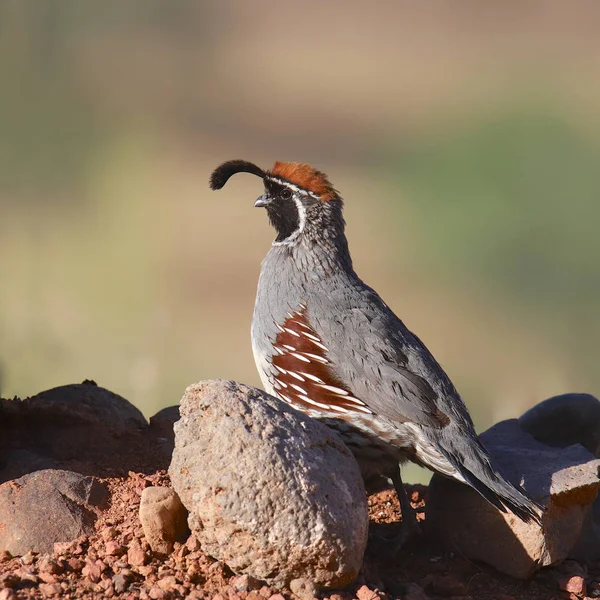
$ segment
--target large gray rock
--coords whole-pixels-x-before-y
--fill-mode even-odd
[[[514,577],[526,578],[540,567],[560,562],[566,558],[577,543],[600,485],[598,474],[600,462],[579,444],[559,450],[538,442],[520,428],[517,419],[497,423],[479,437],[493,457],[495,464],[508,480],[516,484],[522,484],[529,496],[544,507],[542,530],[536,523],[525,524],[513,515],[500,513],[470,487],[434,474],[428,493],[427,524],[430,529],[447,535],[455,549],[472,559],[483,561]]]
[[[95,479],[67,471],[49,469],[36,472],[0,485],[0,551],[6,550],[15,555],[23,555],[30,551],[45,553],[52,553],[54,542],[71,541],[84,534],[91,535],[94,531],[94,523],[97,512],[108,499],[108,493],[105,487]]]
[[[190,513],[189,525],[207,553],[224,562],[235,572],[248,574],[281,586],[299,578],[311,579],[319,586],[343,587],[358,575],[367,541],[368,523],[367,499],[358,465],[349,450],[332,430],[296,411],[262,391],[230,381],[212,380],[189,386],[181,402],[181,418],[175,425],[175,448],[169,472],[175,489]]]

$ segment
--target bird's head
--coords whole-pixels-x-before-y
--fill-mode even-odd
[[[214,190],[221,189],[232,175],[241,172],[249,173],[262,177],[265,191],[254,203],[254,207],[264,207],[277,234],[274,245],[293,245],[304,237],[314,238],[319,237],[329,240],[343,234],[342,201],[325,174],[306,164],[291,162],[276,162],[271,170],[264,171],[252,163],[241,160],[232,160],[222,164],[213,171],[210,180],[210,187]]]

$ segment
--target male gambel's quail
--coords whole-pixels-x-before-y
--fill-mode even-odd
[[[399,464],[409,460],[474,487],[489,502],[503,512],[510,511],[524,521],[540,521],[540,508],[494,469],[488,453],[477,438],[468,410],[448,377],[418,337],[411,333],[374,291],[359,279],[352,266],[342,213],[343,201],[324,174],[305,164],[276,162],[270,172],[244,160],[226,161],[211,174],[210,188],[220,190],[234,173],[245,172],[262,177],[266,191],[253,205],[266,209],[277,236],[262,264],[252,325],[252,343],[255,360],[265,389],[308,415],[319,419],[338,430],[358,461],[364,476],[383,475],[391,478],[398,492],[404,519],[412,512],[401,483]]]

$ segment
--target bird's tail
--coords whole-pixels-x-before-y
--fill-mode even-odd
[[[514,485],[508,481],[493,468],[488,452],[478,440],[474,440],[476,447],[471,449],[469,460],[452,460],[453,465],[460,474],[466,483],[476,490],[481,496],[503,513],[510,512],[514,514],[523,521],[527,523],[532,521],[541,526],[541,515],[543,508],[528,497],[523,489]]]

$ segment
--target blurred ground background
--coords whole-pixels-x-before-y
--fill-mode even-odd
[[[251,207],[262,186],[253,176],[238,176],[219,194],[206,187],[210,171],[223,160],[243,157],[268,168],[275,159],[307,161],[326,171],[345,199],[348,233],[357,271],[428,345],[462,392],[480,431],[501,418],[513,416],[547,396],[568,391],[599,392],[600,218],[600,4],[596,2],[526,1],[480,2],[237,1],[189,2],[146,0],[88,2],[3,0],[0,9],[0,393],[24,397],[53,386],[91,378],[132,401],[148,415],[178,401],[187,383],[220,376],[259,385],[248,338],[259,265],[273,238],[264,213]]]

